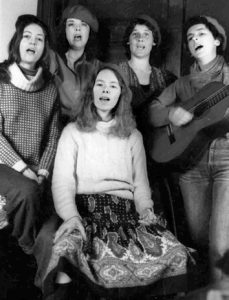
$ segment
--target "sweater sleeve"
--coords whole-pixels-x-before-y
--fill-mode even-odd
[[[59,136],[60,129],[59,120],[59,107],[57,99],[56,98],[53,106],[53,110],[50,119],[49,125],[47,129],[47,142],[44,149],[40,162],[39,167],[38,174],[41,175],[48,177],[56,152],[57,144]]]
[[[15,169],[15,170],[20,172],[26,165],[26,164],[22,159],[17,153],[8,141],[6,137],[4,136],[3,127],[3,120],[1,112],[0,113],[0,162],[5,164]]]
[[[176,81],[170,85],[166,88],[164,90],[158,97],[157,99],[153,100],[151,104],[149,105],[148,114],[148,118],[149,124],[155,127],[157,127],[165,125],[169,123],[168,117],[169,111],[170,108],[173,103],[175,103],[177,95],[176,88]]]
[[[79,215],[75,202],[76,186],[77,186],[76,171],[77,158],[78,146],[75,139],[75,135],[74,124],[70,124],[65,127],[62,133],[58,144],[57,151],[55,159],[52,182],[52,189],[54,204],[57,213],[64,221],[74,216]]]
[[[149,184],[146,165],[146,158],[145,151],[143,143],[142,135],[139,131],[135,130],[130,138],[131,138],[132,148],[133,181],[134,185],[134,198],[136,209],[140,214],[145,208],[149,208],[153,207],[153,202],[151,199],[151,190]]]

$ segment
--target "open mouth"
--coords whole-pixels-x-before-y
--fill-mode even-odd
[[[197,51],[203,48],[203,46],[201,45],[197,45],[199,46],[195,47],[195,51]]]
[[[145,48],[145,46],[143,45],[137,45],[137,49],[144,50]]]
[[[99,100],[105,102],[107,102],[111,100],[107,97],[100,97]]]
[[[35,54],[35,50],[33,49],[27,49],[26,52],[30,54]]]
[[[79,41],[83,38],[82,37],[80,34],[76,34],[75,36],[74,34],[74,40]]]

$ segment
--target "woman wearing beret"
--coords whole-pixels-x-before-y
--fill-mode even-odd
[[[63,12],[60,24],[59,25],[56,46],[57,53],[50,51],[51,61],[51,65],[50,72],[55,75],[55,80],[60,96],[62,116],[65,124],[70,119],[73,111],[78,110],[83,96],[93,73],[98,67],[99,61],[95,58],[97,54],[96,43],[96,34],[99,28],[98,20],[90,10],[84,6],[80,5],[75,5],[71,6],[68,6]]]
[[[154,97],[160,94],[164,88],[176,79],[175,75],[166,70],[157,68],[153,64],[154,50],[161,45],[161,36],[160,29],[157,22],[151,17],[148,15],[142,14],[139,15],[130,22],[126,29],[123,43],[126,50],[127,60],[119,63],[119,65],[125,74],[128,82],[133,94],[132,106],[137,122],[139,129],[142,129],[144,119],[142,115],[148,104],[152,99]]]
[[[119,65],[125,75],[133,94],[132,105],[133,112],[137,122],[137,126],[143,135],[145,141],[148,133],[148,125],[146,122],[146,115],[147,108],[152,99],[161,93],[163,89],[176,79],[175,75],[164,69],[155,67],[153,63],[155,51],[161,44],[161,33],[157,21],[148,15],[142,14],[139,15],[130,22],[126,29],[123,42],[128,60],[120,62]],[[158,167],[148,156],[147,161],[150,183],[151,181],[152,188],[158,196],[155,200],[155,207],[159,209],[162,216],[163,214],[162,207],[168,206],[163,204],[162,192],[167,191],[167,187],[164,187],[164,180],[163,169]],[[157,172],[155,172],[155,168],[157,168]]]
[[[229,227],[229,146],[228,131],[227,126],[224,131],[215,136],[205,144],[198,158],[194,161],[194,165],[180,174],[180,186],[183,197],[185,210],[192,239],[198,249],[202,249],[204,257],[206,255],[206,246],[209,251],[212,279],[220,279],[222,273],[215,268],[215,263],[219,257],[223,256],[229,245],[229,237],[228,233]],[[175,126],[180,127],[192,121],[194,115],[189,111],[183,108],[177,101],[178,98],[180,103],[186,102],[207,84],[216,81],[228,85],[229,83],[229,68],[222,54],[226,47],[227,37],[224,29],[215,18],[207,16],[195,16],[187,21],[185,28],[186,41],[190,54],[194,58],[194,62],[190,70],[190,74],[180,78],[168,87],[154,100],[149,108],[149,118],[151,122],[155,127],[162,126],[169,123]]]

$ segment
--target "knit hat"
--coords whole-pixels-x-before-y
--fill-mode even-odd
[[[150,15],[143,14],[139,14],[141,15],[137,15],[136,18],[137,19],[143,20],[148,22],[148,23],[152,25],[152,26],[155,30],[158,36],[158,41],[157,46],[159,46],[161,42],[161,34],[159,26],[156,20],[149,16]]]
[[[204,16],[206,15],[202,16],[207,19],[208,22],[212,24],[223,38],[222,45],[222,49],[225,50],[227,45],[227,38],[225,30],[221,24],[219,24],[219,23],[216,19],[209,16]]]
[[[82,21],[87,23],[94,32],[98,32],[99,25],[98,21],[96,17],[89,9],[82,5],[76,5],[72,6],[69,6],[65,8],[62,15],[62,19],[65,20],[69,18],[73,18],[78,19]]]

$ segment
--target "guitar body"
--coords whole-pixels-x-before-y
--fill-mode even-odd
[[[212,82],[204,87],[195,97],[190,99],[182,106],[188,110],[192,109],[194,114],[193,120],[189,123],[181,127],[177,127],[170,124],[162,127],[154,128],[152,136],[148,140],[148,147],[150,155],[155,162],[162,163],[167,163],[179,160],[188,163],[189,160],[195,160],[208,145],[212,140],[224,134],[229,131],[229,118],[224,118],[226,111],[229,106],[229,92],[226,86],[219,82]],[[208,97],[211,102],[211,106],[209,108]],[[223,88],[223,94],[220,93]]]

